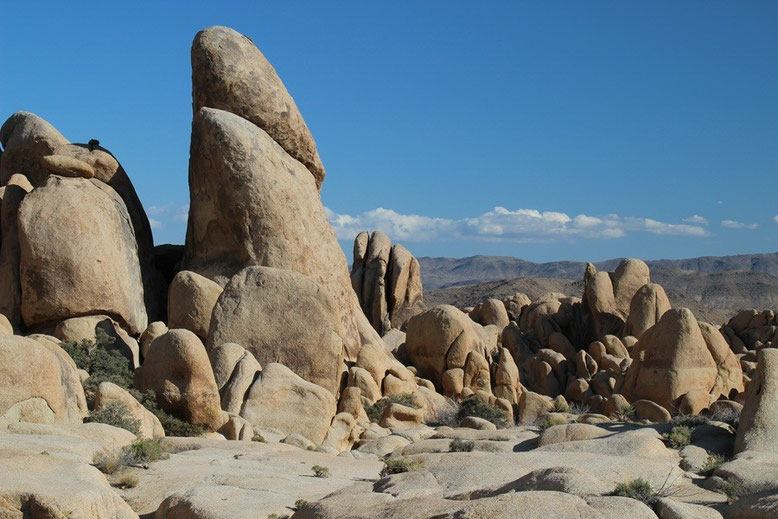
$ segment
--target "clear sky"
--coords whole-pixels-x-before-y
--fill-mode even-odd
[[[671,258],[778,251],[778,1],[672,1],[444,2],[125,2],[0,2],[0,119],[22,109],[44,117],[75,143],[97,138],[116,155],[130,175],[153,223],[156,243],[183,243],[188,198],[187,175],[191,113],[190,41],[200,28],[225,24],[251,37],[279,72],[312,131],[328,175],[321,196],[347,252],[358,229],[380,227],[419,256],[511,255],[538,261],[565,259],[598,260],[614,257]]]

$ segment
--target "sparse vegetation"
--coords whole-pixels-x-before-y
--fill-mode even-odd
[[[424,463],[423,460],[415,459],[410,459],[402,457],[398,457],[396,458],[387,458],[383,460],[385,464],[380,474],[383,477],[388,475],[408,472],[420,469],[424,467]]]
[[[709,424],[709,419],[702,415],[678,415],[672,418],[671,423],[674,426],[684,426],[692,428],[700,425]]]
[[[116,479],[113,485],[120,488],[134,488],[138,485],[139,481],[138,477],[133,472],[125,471]]]
[[[131,395],[158,418],[167,436],[192,437],[196,437],[201,436],[204,432],[204,427],[199,424],[191,424],[166,412],[159,407],[156,395],[152,389],[142,393],[134,389],[130,391]]]
[[[690,444],[692,431],[690,427],[682,425],[673,426],[670,432],[663,435],[665,440],[671,448],[681,448]]]
[[[381,418],[385,409],[392,403],[396,403],[411,407],[415,407],[413,400],[413,396],[410,394],[401,394],[397,395],[393,395],[382,398],[366,409],[366,413],[371,422],[377,423]]]
[[[144,439],[139,439],[117,452],[103,451],[96,453],[93,458],[93,465],[105,474],[113,474],[118,472],[128,466],[144,466],[151,462],[167,458],[168,454],[164,452],[158,440]]]
[[[476,444],[472,441],[468,441],[457,438],[452,440],[449,447],[449,452],[472,452]]]
[[[304,499],[300,498],[299,498],[295,501],[294,505],[294,509],[295,511],[299,510],[304,507],[308,504],[308,501]]]
[[[750,493],[746,487],[742,484],[737,482],[730,481],[726,481],[722,488],[719,489],[719,491],[727,496],[727,500],[728,504],[732,504],[742,497]]]
[[[119,403],[112,402],[104,406],[99,410],[92,411],[85,421],[88,422],[102,423],[121,428],[131,432],[136,435],[139,434],[141,422],[132,415],[127,407]]]
[[[584,404],[576,402],[570,403],[569,413],[576,415],[586,414],[590,412],[590,408]]]
[[[616,412],[611,415],[611,418],[619,422],[631,422],[635,421],[636,417],[635,410],[632,405],[621,405]]]
[[[486,403],[475,397],[470,397],[462,402],[457,413],[457,419],[459,423],[467,417],[476,417],[484,419],[494,424],[499,428],[508,426],[507,414],[504,410]]]
[[[701,474],[708,476],[712,474],[715,470],[717,468],[728,460],[727,457],[721,454],[713,453],[709,453],[708,457],[705,463],[702,467]]]
[[[557,413],[570,413],[570,407],[565,399],[560,395],[553,400],[553,411]]]
[[[537,420],[536,420],[534,425],[540,428],[541,432],[542,431],[554,425],[562,425],[568,423],[568,418],[561,414],[551,413],[545,415]]]
[[[252,441],[257,442],[265,443],[266,441],[264,437],[258,432],[254,432],[253,436],[252,437]]]
[[[726,407],[727,408],[721,408],[715,412],[710,415],[710,420],[715,421],[722,422],[730,425],[733,429],[737,430],[739,423],[740,413],[734,409]]]
[[[104,330],[97,328],[95,340],[86,339],[78,342],[74,341],[63,341],[60,345],[72,358],[79,369],[83,369],[88,372],[90,376],[84,383],[84,389],[88,396],[93,396],[99,384],[105,381],[111,382],[125,389],[129,389],[133,380],[132,366],[129,360],[118,351],[110,348],[116,340],[108,335]]]
[[[331,475],[329,468],[324,466],[319,465],[315,465],[311,467],[315,477],[320,478],[329,478]]]
[[[637,478],[628,482],[618,484],[614,491],[611,494],[615,496],[626,497],[638,500],[650,507],[654,504],[658,497],[658,495],[647,481],[641,478]]]

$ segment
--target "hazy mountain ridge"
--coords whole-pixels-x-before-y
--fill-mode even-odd
[[[463,258],[419,257],[422,273],[422,279],[425,289],[432,290],[456,286],[523,277],[532,278],[545,278],[582,279],[587,262],[575,261],[561,261],[538,263],[507,256],[487,256],[479,255]],[[729,271],[758,272],[778,277],[778,253],[760,253],[726,256],[711,256],[674,260],[650,260],[646,261],[652,272],[660,270],[676,270],[711,274]],[[623,257],[593,263],[599,270],[614,270]]]

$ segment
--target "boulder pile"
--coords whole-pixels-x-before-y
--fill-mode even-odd
[[[419,261],[380,230],[356,236],[351,272],[319,198],[325,172],[312,135],[276,71],[250,39],[224,26],[199,31],[192,44],[193,112],[189,170],[190,206],[185,246],[153,246],[149,222],[126,172],[100,143],[72,144],[44,119],[27,112],[14,113],[0,129],[0,517],[224,517],[224,502],[271,517],[292,509],[297,517],[546,516],[553,505],[557,517],[702,517],[699,502],[746,515],[776,508],[778,428],[778,320],[773,312],[742,311],[720,328],[698,320],[687,308],[674,308],[641,259],[626,259],[611,273],[586,266],[581,297],[549,292],[533,300],[524,294],[484,299],[472,307],[424,306]],[[737,505],[725,509],[723,494],[749,494]],[[642,484],[645,500],[620,484]],[[691,504],[671,497],[697,491]],[[670,483],[678,494],[662,491]]]

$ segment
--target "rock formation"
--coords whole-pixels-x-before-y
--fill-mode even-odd
[[[406,248],[398,244],[392,245],[389,237],[380,231],[374,231],[371,236],[365,231],[355,237],[351,282],[363,310],[374,329],[383,335],[393,328],[404,330],[410,318],[423,310],[423,293],[419,263]]]
[[[774,454],[778,445],[778,349],[761,349],[758,356],[757,376],[752,379],[747,392],[745,404],[742,411],[735,441],[735,453],[746,451],[762,451]]]

